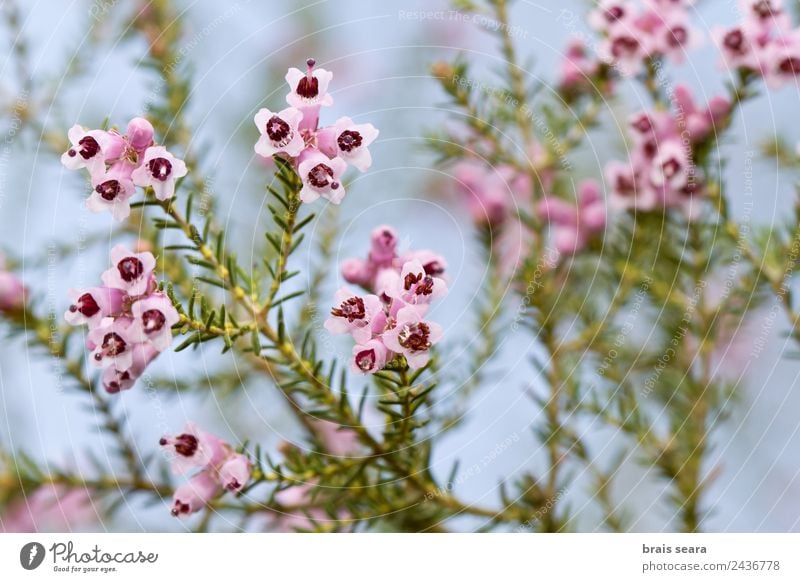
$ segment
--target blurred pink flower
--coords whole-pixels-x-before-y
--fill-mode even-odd
[[[515,196],[525,196],[525,183],[519,180],[520,174],[508,166],[501,166],[494,168],[485,165],[476,160],[466,160],[458,163],[453,170],[457,190],[464,198],[473,220],[477,224],[499,225],[509,217],[514,204]]]
[[[328,420],[314,420],[313,422],[315,429],[325,448],[329,453],[339,456],[348,456],[357,452],[359,448],[359,441],[358,436],[353,430]]]
[[[540,216],[551,224],[554,247],[562,254],[573,255],[585,248],[590,239],[603,231],[606,224],[606,207],[601,194],[599,185],[594,180],[587,180],[578,185],[577,204],[571,204],[561,199],[550,196],[541,200],[538,209]]]
[[[80,529],[96,519],[96,514],[91,505],[88,493],[85,489],[70,489],[61,485],[43,485],[26,498],[18,498],[11,502],[0,517],[0,531],[7,533],[68,532]]]
[[[24,307],[26,291],[23,283],[15,274],[5,270],[0,264],[0,312],[12,312],[20,310]]]

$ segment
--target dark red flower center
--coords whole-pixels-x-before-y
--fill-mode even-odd
[[[424,351],[431,347],[430,336],[430,329],[427,323],[422,322],[411,325],[405,325],[398,335],[398,341],[401,346],[412,351]]]
[[[606,19],[610,23],[615,22],[624,17],[625,12],[622,6],[616,5],[606,10],[604,14]]]
[[[376,359],[375,349],[369,349],[358,352],[355,358],[355,362],[357,367],[361,370],[365,372],[371,371],[375,367]]]
[[[434,281],[431,276],[425,276],[421,283],[418,284],[414,292],[418,295],[428,295],[432,294],[433,290]]]
[[[127,282],[131,282],[141,277],[144,271],[144,265],[137,257],[127,257],[118,263],[117,268],[122,279]]]
[[[780,61],[779,65],[779,69],[781,73],[794,75],[800,75],[800,58],[792,56],[784,59]]]
[[[423,266],[424,270],[427,275],[436,276],[443,274],[445,270],[444,266],[438,261],[434,260],[427,263]]]
[[[296,93],[300,96],[306,99],[313,99],[317,97],[319,93],[319,83],[317,78],[309,75],[300,80],[296,88]]]
[[[95,189],[104,200],[112,201],[121,193],[121,186],[118,180],[108,180],[98,185]]]
[[[676,26],[670,30],[667,41],[672,48],[684,46],[688,39],[688,30],[684,27],[680,26]]]
[[[339,317],[346,318],[351,323],[356,320],[362,320],[366,317],[365,306],[362,298],[358,297],[352,297],[341,303],[340,308],[333,308],[330,313],[335,317]]]
[[[186,433],[176,436],[173,443],[175,451],[179,454],[186,457],[191,457],[196,454],[199,447],[199,442],[196,436]],[[160,443],[162,446],[168,443],[167,439],[161,439]]]
[[[662,168],[664,175],[668,178],[672,178],[680,172],[682,165],[678,160],[674,158],[670,158],[662,164]]]
[[[122,388],[122,383],[130,380],[131,378],[130,374],[127,370],[123,372],[116,372],[116,379],[109,382],[106,388],[107,392],[112,393],[118,393]]]
[[[334,174],[333,169],[324,163],[320,163],[313,167],[308,173],[308,180],[310,184],[316,188],[324,188],[329,185],[333,189],[338,188],[338,182],[332,181]]]
[[[172,170],[172,165],[169,160],[162,158],[154,158],[148,162],[148,167],[152,176],[162,182],[167,180]]]
[[[738,29],[736,29],[729,32],[724,36],[723,43],[725,48],[736,54],[743,55],[746,49],[744,41],[744,35],[742,31]]]
[[[166,317],[159,309],[152,309],[144,312],[142,315],[142,319],[144,330],[147,334],[159,331],[163,328],[166,322]]]
[[[754,12],[759,18],[764,19],[768,18],[774,15],[779,13],[772,5],[771,0],[760,0],[754,4],[752,8]]]
[[[176,500],[170,514],[176,517],[182,514],[189,514],[191,509],[189,504],[180,502],[179,500]]]
[[[635,183],[633,177],[628,175],[621,174],[616,177],[615,184],[615,190],[622,196],[629,196],[635,194]]]
[[[651,120],[649,116],[645,114],[641,114],[631,125],[638,131],[642,133],[647,133],[653,129],[653,125]]]
[[[681,193],[689,197],[697,195],[701,189],[701,184],[696,180],[689,180],[686,185],[682,188]]]
[[[78,143],[79,147],[78,153],[86,160],[93,158],[100,151],[100,147],[97,141],[92,136],[84,136]]]
[[[639,41],[630,36],[621,36],[614,39],[611,46],[611,52],[614,57],[621,57],[627,55],[632,55],[636,53],[639,47]]]
[[[98,353],[95,357],[99,362],[104,356],[109,357],[115,357],[125,352],[127,345],[124,339],[115,332],[110,332],[104,336],[103,341],[101,345],[102,353]]]
[[[266,132],[271,141],[275,142],[282,143],[286,140],[290,133],[291,129],[288,123],[276,115],[273,115],[266,124]]]
[[[337,140],[338,145],[341,150],[345,152],[350,152],[362,145],[363,139],[358,131],[346,130],[341,133]]]
[[[420,273],[416,274],[410,273],[405,276],[404,283],[404,289],[407,291],[411,289],[413,285],[417,283],[422,280],[423,275]]]
[[[101,311],[93,296],[89,293],[85,293],[79,297],[76,303],[70,306],[69,310],[72,312],[78,312],[87,317],[91,317]]]

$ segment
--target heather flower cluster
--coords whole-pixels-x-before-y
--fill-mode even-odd
[[[254,147],[255,153],[267,159],[275,155],[291,162],[301,179],[304,186],[299,195],[302,202],[311,203],[321,197],[339,205],[346,193],[341,178],[350,164],[363,173],[371,166],[372,160],[368,147],[377,138],[379,131],[371,124],[356,124],[348,117],[341,117],[331,126],[319,127],[320,111],[322,107],[333,105],[333,98],[327,90],[334,73],[321,68],[315,68],[315,59],[308,59],[306,73],[294,68],[289,69],[285,78],[291,91],[285,98],[289,107],[274,112],[266,108],[260,109],[253,119],[261,135]]]
[[[342,275],[348,283],[359,286],[365,293],[355,292],[348,288],[342,288],[336,293],[334,306],[324,326],[331,334],[350,334],[355,342],[352,352],[351,369],[356,373],[371,374],[382,370],[387,363],[403,355],[409,368],[418,369],[425,366],[430,358],[430,349],[442,336],[442,326],[425,318],[432,301],[447,294],[447,286],[442,276],[446,267],[444,259],[429,251],[412,251],[399,255],[397,251],[397,233],[391,226],[381,226],[372,231],[370,251],[366,260],[355,258],[348,259],[342,265]]]
[[[740,0],[740,6],[743,20],[735,26],[726,28],[718,27],[712,31],[712,36],[722,56],[724,67],[763,76],[769,88],[777,89],[795,80],[800,73],[800,28],[792,28],[790,17],[781,0]]]
[[[119,244],[110,253],[112,266],[101,277],[103,285],[83,290],[70,291],[72,303],[64,316],[70,325],[84,325],[88,326],[87,347],[92,353],[90,360],[94,366],[103,369],[102,382],[107,392],[114,393],[131,388],[151,361],[170,346],[172,341],[172,326],[179,322],[180,316],[167,295],[157,290],[154,270],[156,262],[151,252],[136,253]]]
[[[632,152],[628,161],[624,162],[615,161],[608,164],[605,170],[606,181],[611,192],[610,203],[618,209],[633,209],[644,212],[669,208],[680,208],[692,219],[700,208],[696,198],[704,193],[705,177],[694,161],[696,151],[710,139],[715,139],[716,129],[730,116],[731,102],[723,97],[713,97],[705,107],[696,104],[688,87],[680,85],[675,88],[672,101],[674,111],[641,111],[631,117],[629,123],[633,138]]]
[[[677,63],[683,62],[687,51],[697,45],[701,37],[690,25],[690,10],[693,0],[651,0],[643,5],[626,0],[602,0],[589,16],[589,22],[603,37],[603,41],[598,48],[599,57],[606,63],[615,68],[623,75],[632,75],[641,72],[649,60],[665,57]]]
[[[62,164],[70,170],[85,169],[89,172],[92,192],[85,205],[93,212],[109,211],[115,219],[121,221],[130,215],[130,199],[135,193],[136,187],[152,188],[156,198],[163,201],[173,197],[176,181],[188,174],[185,163],[168,152],[166,148],[154,144],[154,130],[152,124],[146,119],[138,117],[130,120],[125,136],[114,130],[88,130],[76,124],[67,132],[71,146],[61,157]]]
[[[187,482],[176,489],[173,495],[172,515],[178,517],[188,516],[202,509],[211,501],[225,491],[240,492],[251,478],[251,463],[245,455],[235,452],[230,445],[214,435],[201,430],[194,423],[187,423],[182,433],[174,436],[163,436],[158,443],[170,456],[172,470],[177,475],[193,474]]]

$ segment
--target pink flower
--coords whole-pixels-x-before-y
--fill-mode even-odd
[[[275,114],[264,107],[255,114],[254,121],[261,135],[254,147],[255,152],[262,157],[269,158],[274,155],[283,153],[291,157],[298,157],[305,147],[305,142],[299,129],[299,125],[303,117],[303,113],[294,107],[289,107]]]
[[[368,258],[370,263],[377,267],[387,267],[391,265],[396,256],[396,250],[398,242],[398,238],[396,230],[392,227],[388,225],[381,225],[372,230],[371,237],[371,245]]]
[[[343,277],[348,283],[358,285],[365,288],[369,288],[372,274],[368,268],[366,261],[358,258],[347,258],[341,264],[340,268]]]
[[[72,302],[65,315],[66,321],[72,325],[88,325],[90,329],[98,326],[104,318],[117,315],[122,311],[125,295],[123,290],[107,287],[94,287],[82,292],[73,289],[68,292]]]
[[[222,440],[215,436],[200,429],[192,422],[186,424],[182,433],[174,437],[166,436],[160,439],[159,444],[171,454],[171,463],[173,472],[178,475],[186,474],[193,469],[211,467],[215,466],[226,457],[228,451]]]
[[[104,164],[111,150],[118,148],[122,138],[115,134],[100,130],[87,130],[79,125],[73,125],[68,132],[68,137],[72,146],[61,156],[61,161],[64,166],[71,170],[86,168],[93,174],[104,170]]]
[[[440,340],[443,334],[441,326],[436,323],[423,320],[417,308],[413,306],[408,306],[403,308],[398,312],[396,320],[382,336],[384,345],[390,350],[404,355],[411,369],[418,369],[426,365],[430,358],[429,349]]]
[[[656,32],[653,44],[653,50],[670,58],[675,62],[681,64],[684,60],[688,50],[698,47],[702,41],[701,37],[689,24],[689,16],[684,10],[673,10],[663,17],[662,24]]]
[[[105,368],[102,375],[102,382],[105,389],[109,394],[114,394],[132,388],[136,381],[143,373],[151,361],[157,357],[159,352],[149,344],[139,343],[141,344],[135,344],[132,350],[132,362],[130,367],[125,370],[119,370],[113,366]]]
[[[154,135],[154,129],[152,125],[148,120],[141,117],[135,117],[128,123],[125,138],[128,144],[137,152],[143,152],[149,147],[153,145]]]
[[[617,25],[624,22],[634,14],[634,10],[631,2],[615,0],[601,0],[596,8],[589,13],[588,19],[593,28],[599,31],[604,32]]]
[[[445,272],[447,268],[447,262],[442,256],[429,250],[415,250],[403,254],[399,259],[399,263],[402,265],[410,261],[418,260],[421,263],[426,274],[428,275],[441,277]]]
[[[375,295],[359,296],[344,288],[336,292],[335,302],[338,306],[331,309],[331,317],[326,320],[324,326],[331,334],[341,334],[350,333],[358,344],[370,340],[373,333],[382,329],[385,324],[385,316],[381,300]]]
[[[121,161],[114,164],[106,171],[96,171],[92,176],[91,182],[93,189],[92,193],[86,202],[86,206],[93,212],[98,213],[106,210],[110,211],[114,219],[120,221],[126,219],[130,213],[130,205],[129,200],[135,192],[135,187],[131,177],[134,168],[129,162]]]
[[[586,45],[581,38],[572,38],[567,46],[566,53],[561,62],[559,78],[559,87],[563,90],[570,90],[577,86],[585,85],[590,86],[591,82],[590,77],[594,76],[598,70],[598,65],[596,61],[589,57]]]
[[[25,301],[25,288],[21,280],[14,274],[5,270],[0,264],[0,312],[11,312],[20,310],[24,307]]]
[[[136,340],[142,342],[149,342],[159,352],[165,351],[172,344],[172,333],[171,328],[180,321],[180,316],[167,295],[162,293],[155,293],[134,303],[131,308],[134,320],[131,331]]]
[[[705,109],[701,109],[696,105],[689,89],[684,85],[679,85],[675,88],[674,96],[678,113],[679,123],[688,133],[693,143],[699,142],[707,137],[712,131],[717,126],[727,117],[730,111],[730,101],[722,97],[713,97]]]
[[[347,166],[346,162],[340,158],[330,159],[319,151],[313,151],[299,164],[298,173],[304,183],[300,193],[300,199],[305,203],[311,203],[322,197],[327,199],[334,204],[339,204],[345,196],[345,190],[340,180]]]
[[[131,174],[134,184],[141,187],[153,187],[156,198],[163,201],[172,198],[174,194],[176,180],[187,175],[187,169],[185,163],[171,155],[164,146],[153,146],[146,149],[141,165]]]
[[[592,236],[603,231],[606,223],[606,210],[598,184],[592,180],[586,180],[580,184],[579,189],[577,206],[553,197],[546,197],[539,203],[539,214],[549,221],[553,229],[554,244],[559,253],[571,255],[576,253],[584,248]]]
[[[786,84],[797,84],[797,80],[800,75],[800,29],[799,29],[771,41],[764,51],[763,63],[765,80],[768,86],[774,90],[782,88]]]
[[[605,172],[605,177],[611,191],[610,202],[617,209],[636,209],[642,211],[649,211],[656,208],[658,201],[655,191],[651,188],[645,187],[640,183],[638,174],[629,162],[611,162],[606,165]]]
[[[784,31],[789,29],[791,25],[791,21],[789,16],[784,9],[782,0],[740,0],[739,3],[745,19],[745,23],[754,26],[758,30],[764,33],[767,33],[774,28]]]
[[[639,33],[634,31],[631,23],[617,25],[609,31],[608,36],[601,44],[597,51],[600,58],[610,65],[616,67],[622,75],[629,76],[637,74],[642,68],[645,60],[649,55],[648,47],[643,43]]]
[[[133,297],[146,294],[154,288],[153,273],[156,262],[151,252],[137,253],[130,252],[124,245],[116,245],[111,251],[110,255],[113,266],[102,274],[102,280],[105,286],[123,290]]]
[[[102,368],[113,366],[118,370],[123,371],[127,370],[131,367],[133,360],[132,352],[135,344],[135,339],[130,330],[131,320],[123,317],[115,318],[103,318],[97,326],[89,331],[87,339],[93,350],[91,361],[95,367]]]
[[[245,455],[234,453],[227,458],[220,467],[219,474],[219,478],[220,482],[225,489],[233,492],[240,491],[250,479],[251,471],[251,463]]]
[[[723,65],[728,68],[733,69],[743,68],[756,71],[760,69],[759,49],[750,33],[745,27],[737,26],[732,28],[723,28],[717,27],[711,30],[711,37],[722,55]]]
[[[420,260],[415,259],[404,263],[397,282],[397,287],[389,292],[390,296],[402,300],[405,304],[416,305],[426,305],[446,295],[448,291],[446,283],[443,279],[427,274]]]
[[[373,339],[363,343],[359,343],[352,348],[351,371],[361,374],[372,374],[383,369],[389,356],[389,352],[382,342],[378,339]]]
[[[189,482],[176,489],[173,495],[173,506],[170,514],[176,517],[186,517],[202,509],[212,500],[221,493],[221,486],[213,474],[208,471],[203,471],[193,477]]]
[[[685,186],[693,169],[692,162],[684,145],[676,140],[671,140],[660,145],[659,152],[654,159],[650,179],[653,185],[670,189],[678,189]]]
[[[318,106],[329,106],[333,104],[333,98],[328,92],[328,86],[334,74],[324,69],[314,69],[316,63],[314,59],[307,59],[307,70],[305,74],[297,68],[290,68],[285,77],[291,92],[286,96],[287,103],[293,107],[300,108]]]
[[[337,157],[352,165],[362,172],[366,171],[371,166],[372,160],[368,147],[377,137],[380,132],[371,124],[356,124],[348,117],[342,117],[331,127],[320,130],[317,137],[320,150],[331,158]]]

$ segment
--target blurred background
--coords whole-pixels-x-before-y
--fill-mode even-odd
[[[314,56],[320,66],[333,71],[334,106],[323,112],[325,124],[345,115],[380,128],[370,172],[355,176],[338,216],[339,236],[322,297],[331,296],[340,282],[337,265],[344,257],[365,255],[371,229],[386,222],[398,228],[404,248],[431,248],[448,258],[451,293],[432,313],[446,328],[452,367],[467,366],[462,349],[473,335],[474,303],[486,272],[466,207],[451,195],[452,180],[425,149],[425,134],[449,122],[443,94],[429,72],[430,63],[462,53],[487,80],[503,65],[495,38],[481,24],[456,18],[445,1],[236,1],[179,1],[185,35],[180,65],[192,73],[188,118],[193,148],[203,153],[208,192],[216,199],[217,215],[244,258],[254,250],[270,220],[264,206],[264,184],[271,171],[252,153],[257,134],[251,118],[260,107],[281,108],[285,97],[284,71]],[[0,81],[3,102],[13,104],[2,120],[4,148],[0,154],[0,248],[22,261],[20,272],[37,301],[60,314],[68,307],[67,289],[92,285],[106,265],[105,244],[90,245],[116,227],[107,214],[92,215],[83,208],[86,185],[76,173],[68,173],[42,142],[47,132],[65,130],[74,123],[97,128],[106,118],[122,127],[133,116],[147,114],[159,91],[160,71],[144,66],[145,40],[125,27],[142,2],[24,0],[16,29],[5,25],[0,32],[3,54]],[[783,333],[788,324],[767,305],[734,340],[746,344],[764,328],[769,333],[765,350],[753,358],[748,348],[729,362],[734,372],[750,360],[733,419],[717,430],[709,470],[720,474],[705,499],[713,511],[703,528],[712,531],[800,531],[800,392],[796,390],[800,368]],[[502,352],[469,404],[467,421],[440,441],[433,460],[443,477],[457,458],[465,469],[477,463],[482,470],[457,484],[456,492],[465,499],[489,505],[497,502],[499,481],[540,465],[543,455],[530,432],[540,413],[525,391],[538,380],[526,357],[534,340],[527,334],[509,331]],[[37,460],[82,467],[87,448],[103,459],[114,457],[107,440],[89,428],[96,419],[84,396],[63,389],[50,361],[18,339],[3,339],[0,354],[0,446],[12,450],[23,448]],[[248,437],[272,451],[285,439],[303,447],[301,434],[278,393],[262,380],[243,376],[239,392],[225,398],[213,389],[174,393],[137,387],[118,396],[140,454],[151,453],[162,434],[179,430],[188,418],[237,444]],[[724,150],[729,156],[730,198],[737,217],[767,225],[792,209],[794,178],[758,156],[760,142],[778,133],[796,143],[797,90],[788,88],[747,103]],[[574,0],[557,2],[513,2],[514,39],[531,75],[549,91],[570,35],[588,31],[581,17],[587,5]],[[635,514],[634,530],[670,529],[671,509],[660,500],[664,487],[645,469],[630,462],[619,476],[613,497]],[[197,352],[164,353],[152,368],[163,379],[190,377],[201,385],[216,369],[237,367],[236,356],[210,342]],[[112,522],[83,524],[82,528],[118,531],[181,531],[187,525],[170,517],[165,503],[147,507],[135,500],[126,503]],[[616,123],[610,122],[576,155],[575,174],[600,177],[602,165],[624,146]],[[708,46],[673,74],[706,98],[722,90],[725,81]],[[599,528],[584,475],[578,474],[566,494],[584,532]],[[696,27],[705,30],[736,21],[735,2],[698,1]],[[50,95],[40,112],[42,127],[16,132],[26,90],[19,79],[34,77],[33,96]],[[615,433],[587,424],[584,435],[601,458],[619,445]],[[11,49],[19,32],[27,42],[27,68],[21,72]],[[606,112],[625,116],[646,104],[645,97],[628,86],[629,107]],[[324,343],[331,356],[349,357],[349,341],[336,338]],[[47,259],[60,246],[86,247],[68,260]],[[294,258],[305,271],[314,258],[313,240]],[[515,309],[519,300],[508,295],[508,308]],[[90,25],[98,40],[88,46]],[[14,102],[24,96],[15,117]],[[80,58],[80,71],[70,68]],[[466,519],[457,529],[470,529]]]

